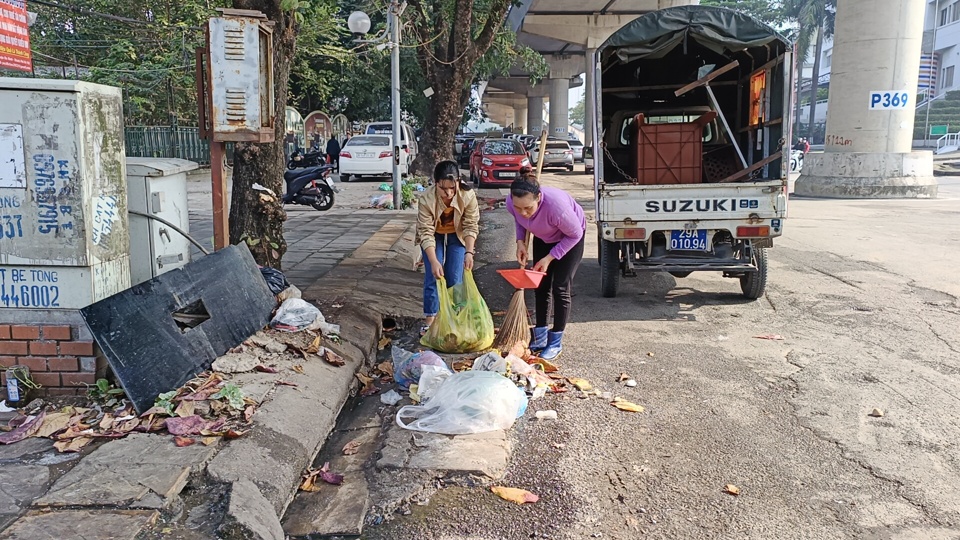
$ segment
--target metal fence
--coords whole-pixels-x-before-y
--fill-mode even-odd
[[[210,153],[209,142],[199,137],[199,131],[198,127],[164,126],[130,126],[125,128],[126,152],[128,156],[141,157],[155,157],[178,158],[197,162],[203,165],[209,165],[210,159]],[[234,144],[229,142],[226,146],[226,155],[228,163],[232,163]]]

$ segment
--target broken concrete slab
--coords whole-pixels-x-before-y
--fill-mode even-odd
[[[99,506],[108,505],[127,508],[163,508],[170,504],[183,488],[192,472],[202,469],[203,465],[216,453],[216,448],[202,445],[195,445],[181,448],[174,445],[170,437],[152,434],[134,434],[125,438],[108,442],[83,459],[76,467],[55,482],[48,493],[34,504],[41,506]]]
[[[35,499],[43,495],[47,488],[47,483],[49,479],[49,472],[48,467],[28,464],[2,464],[0,468],[0,514],[17,514],[23,508],[27,506]]]
[[[507,433],[501,430],[485,433],[453,436],[419,432],[405,430],[393,425],[388,431],[377,467],[383,469],[413,469],[434,471],[450,475],[482,475],[494,480],[501,479],[506,470],[510,455],[511,443]]]
[[[157,395],[176,388],[209,367],[216,358],[239,344],[266,324],[276,302],[246,245],[242,244],[228,247],[84,308],[80,312],[130,400],[141,413],[152,406]]]
[[[51,512],[41,511],[32,511],[12,524],[2,535],[3,540],[56,540],[73,539],[96,540],[134,540],[141,529],[153,523],[158,515],[157,511],[141,510],[60,510]]]
[[[270,503],[263,496],[257,486],[248,480],[240,480],[231,485],[227,514],[219,530],[224,540],[284,540],[285,536],[280,522],[275,513],[262,510],[270,507]]]
[[[7,462],[19,461],[28,456],[43,453],[54,449],[52,439],[31,437],[10,445],[0,445],[0,463]]]
[[[248,352],[243,352],[239,353],[229,353],[216,359],[212,365],[212,369],[217,372],[231,374],[249,372],[261,363],[261,359],[257,356]]]

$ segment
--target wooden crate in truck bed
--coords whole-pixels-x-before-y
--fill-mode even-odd
[[[633,159],[638,183],[642,185],[662,185],[702,183],[703,146],[702,142],[704,126],[716,119],[717,113],[712,111],[703,114],[695,122],[647,124],[643,114],[637,114],[634,118]]]

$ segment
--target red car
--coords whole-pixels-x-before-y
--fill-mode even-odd
[[[509,185],[518,177],[521,167],[530,166],[531,164],[528,154],[518,141],[506,139],[489,139],[478,141],[473,150],[470,160],[470,175],[472,181],[482,187],[498,185]]]

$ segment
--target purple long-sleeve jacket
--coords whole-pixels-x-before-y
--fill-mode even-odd
[[[508,195],[506,202],[507,209],[516,221],[516,238],[521,241],[525,239],[527,231],[548,244],[556,243],[549,253],[556,259],[560,259],[570,251],[584,236],[586,223],[584,210],[571,195],[561,189],[550,187],[541,187],[541,202],[535,214],[529,219],[517,215],[512,202],[512,196]]]

